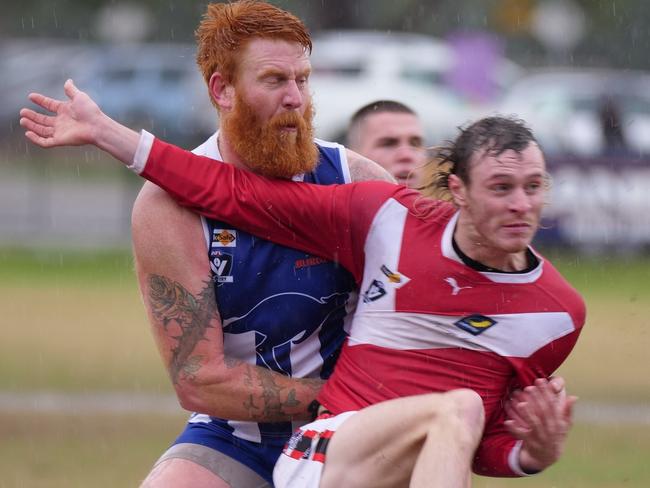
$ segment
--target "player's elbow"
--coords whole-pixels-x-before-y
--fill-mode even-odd
[[[187,411],[210,414],[207,411],[208,407],[202,396],[198,392],[196,386],[180,385],[176,385],[175,389],[177,398],[181,407]]]
[[[182,408],[189,411],[207,414],[213,416],[222,416],[221,401],[227,393],[228,376],[224,373],[215,370],[208,372],[199,372],[179,378],[174,382],[174,386],[177,398]]]

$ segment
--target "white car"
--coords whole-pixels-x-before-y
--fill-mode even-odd
[[[216,129],[217,111],[211,107],[207,89],[195,61],[195,48],[194,44],[171,43],[143,43],[99,46],[95,48],[94,64],[87,66],[85,78],[80,86],[94,98],[106,113],[126,124],[153,131],[158,135],[182,143],[199,143]]]
[[[458,62],[451,47],[443,41],[430,36],[397,32],[387,33],[368,31],[326,31],[314,36],[311,60],[313,71],[310,81],[314,95],[316,114],[315,119],[317,136],[343,142],[350,116],[363,105],[381,99],[390,99],[405,103],[419,114],[425,126],[427,143],[436,144],[455,135],[456,127],[474,118],[479,112],[448,85],[447,74]],[[514,64],[504,61],[497,84],[518,72]]]
[[[548,226],[539,233],[548,243],[572,245],[582,249],[626,251],[650,246],[650,194],[647,190],[650,186],[650,76],[643,72],[562,68],[537,72],[523,78],[514,85],[499,109],[499,113],[516,115],[526,121],[542,146],[552,175],[552,197],[544,212]],[[626,145],[608,146],[603,130],[603,118],[608,124],[614,119],[612,105]],[[606,107],[610,107],[604,116],[601,111]]]
[[[514,83],[497,110],[504,114],[515,114],[525,120],[534,131],[547,154],[558,153],[585,156],[596,156],[607,152],[600,113],[606,103],[615,103],[619,112],[621,126],[630,151],[639,154],[650,154],[650,140],[647,136],[650,131],[650,73],[622,70],[557,68],[533,72]]]

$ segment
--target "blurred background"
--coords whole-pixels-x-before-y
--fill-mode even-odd
[[[349,116],[361,105],[380,98],[397,99],[416,109],[424,122],[429,146],[454,136],[457,126],[488,113],[517,114],[531,125],[542,144],[555,178],[552,201],[546,213],[547,229],[539,235],[543,244],[569,246],[590,252],[640,252],[650,247],[650,206],[648,154],[650,150],[650,60],[647,55],[650,15],[644,0],[489,0],[383,1],[288,0],[275,2],[303,17],[314,36],[312,85],[316,106],[316,122],[318,137],[344,142]],[[132,126],[147,129],[178,144],[191,148],[214,130],[217,113],[210,108],[206,89],[195,65],[193,33],[207,2],[141,1],[49,1],[27,0],[4,5],[0,26],[0,154],[2,163],[21,163],[9,174],[3,169],[0,217],[0,242],[22,245],[36,234],[43,245],[44,229],[48,240],[70,243],[71,224],[85,230],[76,243],[124,245],[128,243],[128,212],[135,188],[124,175],[109,185],[91,184],[83,186],[36,178],[45,171],[60,172],[60,166],[26,165],[20,158],[44,154],[26,146],[16,115],[31,90],[62,97],[62,83],[69,77],[96,98],[107,113]],[[83,156],[68,161],[81,173],[92,169],[97,155],[84,150]],[[103,196],[92,212],[76,204],[75,196],[87,202],[89,195]]]
[[[315,97],[317,136],[344,143],[349,116],[364,104],[383,97],[404,102],[420,113],[429,146],[454,136],[459,125],[488,114],[515,114],[528,122],[543,146],[553,178],[551,201],[545,211],[545,225],[536,243],[587,298],[589,321],[577,349],[563,370],[572,391],[580,395],[576,429],[564,460],[540,477],[519,481],[477,480],[477,486],[650,486],[650,381],[647,376],[650,317],[650,39],[650,11],[645,0],[280,0],[272,2],[302,17],[314,36],[312,88]],[[144,128],[183,147],[194,147],[214,130],[217,119],[194,61],[193,34],[207,1],[26,0],[4,3],[0,24],[0,292],[0,486],[134,486],[183,425],[185,413],[177,406],[148,329],[133,275],[130,251],[130,209],[141,182],[93,149],[79,148],[44,151],[27,144],[18,125],[18,112],[32,90],[63,98],[62,83],[69,77],[97,100],[105,112],[135,128]]]

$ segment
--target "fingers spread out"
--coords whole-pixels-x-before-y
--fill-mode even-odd
[[[62,102],[46,96],[39,93],[30,93],[28,96],[29,100],[43,108],[51,112],[57,113],[60,106]]]
[[[20,110],[21,122],[21,126],[26,127],[22,121],[32,122],[40,125],[52,127],[54,124],[55,118],[52,116],[50,116],[36,112],[30,109],[25,108]]]
[[[40,136],[45,137],[51,137],[53,134],[53,129],[51,126],[40,124],[32,120],[25,118],[20,118],[20,125],[24,128],[35,133]]]
[[[64,84],[64,89],[65,93],[70,99],[74,98],[75,95],[81,91],[77,88],[72,79],[68,79]]]
[[[53,147],[53,139],[40,136],[32,131],[28,131],[24,134],[30,141],[39,146],[44,148]]]
[[[28,131],[25,134],[29,140],[42,147],[49,147],[52,145],[54,132],[53,125],[54,119],[53,117],[38,113],[30,109],[23,109],[19,112],[21,116],[19,124]]]

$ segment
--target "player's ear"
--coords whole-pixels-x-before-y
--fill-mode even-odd
[[[209,89],[210,95],[218,107],[222,110],[228,111],[232,109],[234,104],[234,87],[231,83],[227,83],[225,79],[220,72],[214,72],[210,78],[209,83]]]
[[[462,207],[466,205],[466,185],[458,176],[454,174],[450,174],[448,178],[448,187],[453,199],[454,204],[458,207]]]

